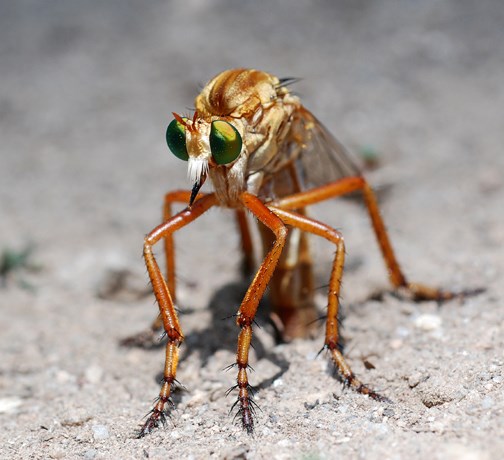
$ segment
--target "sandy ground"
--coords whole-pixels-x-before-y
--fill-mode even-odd
[[[369,459],[496,459],[504,452],[503,348],[504,201],[504,8],[501,1],[385,1],[247,2],[189,0],[182,2],[20,0],[0,3],[0,241],[3,254],[0,294],[0,459],[78,458],[91,459],[167,458],[284,459],[364,458]],[[120,348],[119,340],[146,327],[156,312],[141,257],[142,236],[159,222],[162,195],[169,190],[187,187],[185,165],[170,154],[164,143],[164,131],[173,111],[188,111],[201,84],[223,69],[239,66],[254,67],[284,76],[303,77],[295,88],[305,103],[342,140],[356,151],[371,149],[379,154],[380,168],[368,176],[381,190],[382,209],[400,260],[410,278],[453,289],[486,287],[484,294],[443,304],[416,303],[387,294],[380,300],[370,300],[372,292],[388,289],[386,274],[364,211],[349,201],[332,201],[313,212],[345,234],[349,256],[344,287],[346,353],[357,375],[394,401],[389,406],[342,389],[320,349],[323,337],[276,346],[265,322],[257,331],[251,380],[259,389],[256,401],[260,405],[254,437],[242,432],[228,412],[234,398],[224,396],[235,375],[221,370],[233,361],[237,332],[232,319],[222,320],[236,311],[244,286],[239,276],[238,241],[231,216],[223,210],[213,211],[177,236],[181,318],[186,336],[178,378],[187,388],[175,394],[176,409],[168,426],[139,441],[132,437],[157,392],[164,351]],[[320,286],[326,282],[332,247],[313,241],[318,254],[317,278]]]

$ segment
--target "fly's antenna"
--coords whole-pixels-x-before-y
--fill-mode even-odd
[[[176,120],[180,123],[187,129],[192,132],[193,131],[195,131],[195,126],[194,122],[196,118],[196,113],[195,111],[195,116],[193,119],[193,123],[188,123],[188,118],[180,116],[180,115],[174,112],[172,112],[173,115]]]

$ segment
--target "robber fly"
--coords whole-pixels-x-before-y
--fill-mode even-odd
[[[344,148],[287,88],[293,79],[280,79],[261,70],[235,69],[222,72],[210,81],[196,98],[193,117],[184,117],[174,113],[166,132],[167,145],[173,154],[187,163],[192,190],[170,192],[165,196],[164,221],[145,237],[143,254],[161,316],[152,325],[152,331],[163,329],[167,339],[163,383],[157,400],[138,436],[143,436],[165,422],[165,418],[173,406],[170,397],[176,378],[179,350],[184,337],[175,308],[175,267],[173,234],[198,218],[212,207],[219,206],[234,210],[240,232],[245,265],[251,268],[253,247],[245,212],[251,213],[263,224],[264,258],[250,284],[236,315],[236,323],[239,329],[236,359],[237,381],[231,390],[237,392],[236,406],[243,428],[250,434],[254,426],[254,404],[248,377],[249,351],[258,304],[269,283],[273,320],[284,340],[307,335],[308,327],[317,317],[313,295],[312,265],[306,234],[313,234],[329,240],[336,248],[328,286],[324,346],[346,385],[380,402],[387,399],[361,382],[353,373],[339,347],[338,320],[339,296],[345,256],[344,240],[340,232],[329,226],[308,216],[304,208],[315,203],[355,192],[361,192],[393,286],[409,291],[414,298],[444,300],[452,298],[454,294],[408,281],[399,266],[378,208],[375,195],[358,167]],[[168,275],[164,278],[153,253],[153,245],[164,239]],[[215,192],[203,194],[200,190],[209,177]],[[176,215],[172,214],[172,203],[184,203],[188,206]]]

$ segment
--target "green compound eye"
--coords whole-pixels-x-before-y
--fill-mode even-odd
[[[185,129],[184,125],[175,119],[168,125],[166,133],[166,140],[169,148],[175,156],[184,161],[188,161],[189,157],[186,146],[186,140]]]
[[[239,133],[235,127],[229,123],[221,120],[212,121],[210,136],[210,144],[212,155],[216,163],[220,165],[227,164],[235,160],[240,154],[242,146],[242,139]]]

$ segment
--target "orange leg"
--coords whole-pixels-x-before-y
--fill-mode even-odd
[[[251,273],[253,269],[253,249],[252,240],[249,227],[243,210],[236,210],[236,217],[241,239],[241,247],[244,258],[243,263],[243,270],[245,274]],[[173,299],[176,304],[175,261],[175,251],[173,237],[172,233],[164,237],[164,243],[167,274],[167,283]],[[172,203],[188,203],[191,196],[191,191],[176,191],[170,192],[165,195],[163,211],[163,222],[168,221],[172,216]],[[196,199],[198,200],[205,195],[199,192]],[[161,324],[157,326],[160,328]]]
[[[249,275],[253,272],[254,266],[253,246],[252,239],[246,215],[243,210],[236,210],[235,217],[236,215],[236,219],[240,233],[241,241],[241,248],[243,257],[242,262],[242,273],[245,275]]]
[[[132,346],[146,348],[150,348],[156,346],[159,342],[159,334],[163,326],[162,317],[158,315],[149,328],[122,340],[121,344],[125,346]],[[242,210],[236,210],[236,216],[240,231],[242,252],[244,256],[243,265],[243,270],[244,274],[248,274],[252,272],[253,268],[253,250],[251,237],[245,214]],[[168,289],[170,291],[173,303],[176,304],[175,253],[175,248],[173,234],[169,232],[164,238],[164,249],[166,265],[166,277]],[[172,207],[173,203],[177,203],[188,204],[191,196],[191,191],[183,190],[178,190],[167,193],[164,198],[163,213],[163,222],[167,222],[173,215]],[[206,194],[198,193],[196,200],[202,198]]]
[[[158,315],[147,330],[140,331],[140,332],[121,340],[121,345],[145,348],[151,348],[159,345],[159,335],[163,327],[162,315]],[[175,256],[173,234],[170,233],[164,236],[164,248],[166,264],[166,273],[167,287],[170,292],[173,303],[176,304],[175,260]],[[172,203],[179,203],[188,204],[192,191],[178,190],[170,192],[165,195],[163,209],[163,218],[162,222],[166,222],[170,220],[172,216]],[[197,195],[197,199],[202,198],[205,194],[201,193]]]
[[[270,318],[275,327],[275,331],[278,339],[287,342],[295,338],[310,337],[316,331],[318,314],[314,298],[315,287],[313,273],[313,264],[310,252],[310,247],[307,234],[297,229],[289,230],[287,241],[269,285],[268,292],[268,299],[271,307]],[[302,179],[293,162],[289,164],[275,179],[272,185],[272,193],[276,196],[289,196],[294,193],[298,193],[303,190]],[[268,228],[259,225],[259,230],[263,244],[263,248],[267,249],[272,244],[273,236]],[[306,208],[301,208],[294,210],[299,214],[306,215]]]
[[[302,192],[270,202],[268,206],[280,208],[286,210],[292,210],[320,202],[330,198],[341,196],[356,191],[361,191],[369,214],[375,234],[388,270],[391,283],[395,288],[405,288],[418,300],[447,300],[459,295],[421,284],[408,282],[400,267],[395,255],[379,210],[375,195],[365,178],[361,176],[343,178],[336,182]]]
[[[375,400],[384,401],[388,401],[388,399],[380,395],[372,390],[364,384],[355,376],[350,367],[346,362],[339,348],[338,314],[339,306],[339,296],[344,266],[345,252],[344,239],[340,232],[320,222],[301,214],[290,211],[283,210],[272,206],[267,206],[286,224],[298,228],[304,232],[308,232],[322,237],[336,245],[336,252],[334,260],[329,283],[326,327],[324,347],[329,350],[332,360],[339,371],[346,385],[350,386],[360,393],[368,395]]]
[[[166,277],[168,288],[172,296],[173,303],[176,303],[175,263],[175,258],[173,234],[169,233],[164,236],[164,248],[166,264]],[[191,196],[191,191],[180,190],[167,193],[164,198],[163,215],[163,222],[167,222],[172,216],[172,203],[182,203],[187,205]],[[196,197],[199,199],[205,195],[201,193]],[[160,323],[158,327],[162,325]]]
[[[288,342],[296,338],[313,336],[317,326],[318,313],[315,305],[314,296],[315,285],[314,281],[308,236],[306,233],[296,228],[289,230],[284,249],[269,284],[268,297],[271,308],[270,318],[275,327],[275,331],[279,340]],[[273,237],[270,230],[263,226],[258,226],[265,250],[269,248],[273,241]],[[304,215],[304,208],[295,212]]]
[[[252,326],[259,302],[262,297],[275,268],[284,246],[287,234],[287,229],[280,219],[264,205],[260,199],[245,191],[240,198],[245,207],[256,217],[273,232],[276,238],[271,249],[266,255],[246,293],[238,311],[236,323],[241,328],[238,339],[236,363],[238,370],[237,385],[233,388],[238,388],[238,396],[235,405],[239,405],[238,414],[241,419],[243,427],[248,433],[253,433],[253,417],[254,407],[247,372],[250,346],[252,337]]]
[[[165,238],[196,219],[213,206],[217,204],[217,200],[214,194],[209,194],[196,201],[191,208],[185,209],[151,231],[145,238],[143,252],[148,273],[159,308],[160,316],[167,338],[165,364],[163,378],[163,382],[158,399],[137,436],[141,437],[150,432],[156,427],[165,422],[166,405],[170,403],[170,396],[173,386],[176,381],[176,373],[178,361],[178,349],[184,339],[174,305],[169,286],[163,276],[153,253],[152,248],[161,238]]]

